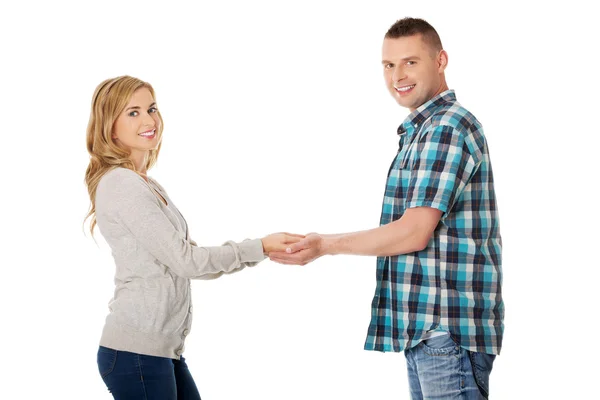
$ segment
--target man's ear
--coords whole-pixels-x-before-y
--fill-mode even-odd
[[[444,72],[448,64],[448,55],[446,51],[445,50],[441,50],[438,54],[437,60],[438,64],[438,70],[440,73]]]

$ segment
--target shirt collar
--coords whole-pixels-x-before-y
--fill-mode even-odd
[[[446,90],[423,104],[410,114],[406,118],[402,124],[399,127],[397,131],[400,136],[406,133],[410,136],[417,130],[419,126],[423,123],[432,115],[437,111],[437,109],[449,102],[456,102],[456,96],[454,90]]]

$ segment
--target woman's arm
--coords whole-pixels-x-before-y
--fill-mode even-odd
[[[153,255],[160,263],[168,267],[177,275],[188,278],[200,278],[216,274],[228,273],[259,262],[265,258],[264,253],[275,247],[286,248],[284,242],[294,242],[293,237],[283,234],[271,235],[265,239],[265,249],[260,239],[248,240],[240,243],[228,242],[222,246],[208,247],[194,246],[185,238],[185,234],[177,231],[162,210],[157,198],[139,175],[128,169],[119,168],[110,172],[102,178],[96,192],[96,206],[97,218],[103,219],[108,223],[117,224],[132,235],[140,245]]]

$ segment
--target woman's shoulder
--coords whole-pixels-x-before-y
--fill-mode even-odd
[[[149,176],[148,175],[148,179],[155,185],[163,192],[166,193],[166,191],[162,185],[155,179]]]
[[[115,177],[139,176],[136,172],[128,168],[120,167],[114,167],[106,172],[103,176],[102,179],[110,178]]]
[[[104,174],[99,181],[96,193],[97,199],[107,196],[112,200],[123,195],[145,189],[143,178],[134,171],[126,168],[118,167],[112,169]]]

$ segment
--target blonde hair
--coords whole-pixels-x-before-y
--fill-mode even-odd
[[[85,218],[84,223],[91,215],[90,231],[93,237],[94,229],[96,225],[95,206],[96,190],[102,176],[114,168],[121,167],[130,169],[142,176],[145,175],[137,170],[129,155],[129,151],[118,146],[111,138],[114,124],[129,102],[134,92],[141,88],[147,88],[151,93],[153,98],[156,99],[154,90],[150,84],[130,76],[122,76],[108,79],[99,84],[95,90],[92,101],[90,117],[86,133],[87,149],[90,156],[90,161],[85,174],[85,183],[87,187],[91,203],[89,211]],[[161,122],[157,132],[159,144],[155,150],[150,150],[146,162],[146,170],[150,169],[156,162],[160,151],[163,126],[162,118],[159,111],[156,111]]]

